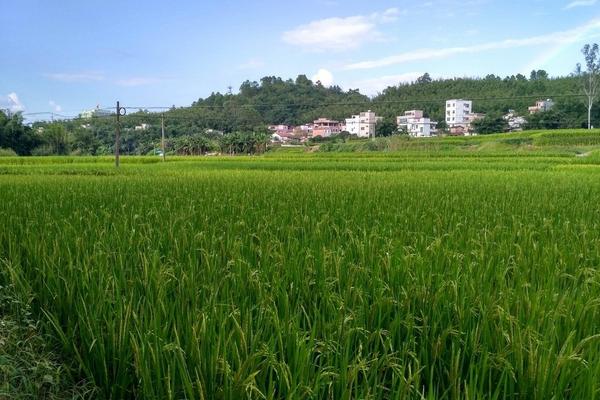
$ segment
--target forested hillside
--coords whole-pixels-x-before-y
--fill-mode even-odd
[[[503,78],[492,75],[482,79],[464,78],[432,80],[427,73],[416,82],[389,87],[380,94],[371,99],[356,90],[343,91],[338,85],[326,88],[319,83],[313,83],[302,74],[295,81],[272,77],[266,77],[257,82],[246,81],[241,86],[238,94],[229,94],[214,93],[205,99],[200,99],[190,107],[171,111],[172,118],[179,117],[181,121],[172,125],[190,128],[210,128],[227,132],[260,129],[269,124],[279,124],[296,125],[311,122],[320,117],[342,120],[368,108],[385,117],[391,119],[409,109],[423,109],[429,116],[440,121],[444,120],[445,100],[455,98],[473,99],[474,111],[491,114],[505,114],[510,108],[523,115],[527,115],[527,107],[534,105],[536,100],[552,96],[556,103],[555,111],[532,118],[531,128],[577,128],[585,126],[586,111],[581,92],[580,78],[571,77],[549,78],[545,71],[532,71],[530,78],[520,75]],[[600,111],[596,109],[595,119],[600,120]]]
[[[581,92],[581,78],[573,77],[548,78],[546,71],[532,71],[529,79],[521,74],[503,78],[492,75],[482,79],[462,78],[439,80],[431,80],[428,75],[421,77],[418,82],[386,88],[381,94],[373,99],[372,109],[377,110],[382,116],[393,117],[403,110],[422,109],[432,118],[439,121],[444,121],[445,99],[460,98],[473,100],[474,111],[493,115],[503,114],[512,109],[521,115],[527,115],[527,108],[535,104],[536,100],[550,97],[556,102],[555,108],[550,112],[528,117],[530,129],[579,128],[586,126],[586,109]],[[596,109],[594,116],[597,126],[600,121],[600,109]]]
[[[435,120],[444,121],[445,100],[455,98],[473,99],[474,111],[497,117],[512,109],[528,117],[528,129],[585,128],[586,109],[581,92],[581,80],[576,77],[549,78],[546,71],[532,71],[530,77],[519,75],[502,78],[492,75],[482,78],[464,78],[433,80],[426,74],[413,83],[389,87],[372,99],[353,89],[345,91],[338,86],[326,87],[301,75],[294,80],[286,80],[276,77],[265,77],[258,81],[246,81],[240,87],[238,93],[214,93],[206,98],[201,98],[188,107],[164,109],[165,128],[170,150],[180,154],[186,154],[210,150],[247,149],[250,142],[263,141],[267,133],[266,126],[273,124],[299,125],[323,117],[341,120],[356,113],[370,109],[383,116],[390,123],[406,110],[421,109]],[[115,126],[114,115],[87,120],[78,118],[53,124],[35,123],[32,130],[17,127],[19,120],[3,118],[0,122],[0,147],[13,150],[20,154],[107,154],[113,151]],[[160,136],[161,114],[155,110],[142,110],[128,109],[126,116],[122,118],[122,151],[126,154],[146,154],[157,148]],[[556,105],[552,111],[531,116],[527,115],[527,107],[546,97],[553,98]],[[600,107],[595,107],[592,120],[594,126],[600,126]],[[224,138],[207,129],[225,133]],[[144,129],[134,129],[142,124],[147,124]]]

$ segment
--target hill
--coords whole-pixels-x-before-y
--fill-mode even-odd
[[[552,111],[528,117],[528,129],[583,128],[586,122],[586,109],[580,93],[580,80],[575,77],[549,77],[545,71],[534,71],[529,78],[519,75],[502,78],[492,75],[482,78],[463,78],[432,80],[427,73],[415,82],[390,87],[371,99],[355,89],[344,91],[338,86],[326,87],[301,75],[294,80],[266,76],[259,81],[246,81],[240,87],[238,93],[212,93],[209,97],[197,99],[190,107],[173,108],[164,111],[166,135],[171,145],[177,140],[210,136],[209,130],[227,134],[238,132],[259,132],[266,135],[266,126],[273,124],[299,125],[323,117],[341,120],[353,114],[370,109],[381,115],[390,123],[394,123],[394,117],[409,109],[420,109],[443,125],[445,100],[453,98],[473,99],[474,111],[498,116],[512,109],[525,116],[527,108],[541,98],[552,97],[556,104]],[[65,131],[48,135],[48,123],[36,123],[33,129],[43,133],[35,137],[31,132],[22,132],[22,141],[15,143],[13,132],[16,122],[0,117],[0,147],[12,149],[19,154],[55,154],[59,148],[64,154],[109,154],[114,150],[114,115],[89,119],[80,118],[59,122]],[[157,147],[161,134],[161,114],[150,110],[129,110],[128,115],[122,118],[122,151],[126,154],[147,154]],[[600,108],[596,107],[592,119],[594,126],[600,126]]]

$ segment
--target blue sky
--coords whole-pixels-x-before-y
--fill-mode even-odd
[[[552,76],[569,74],[581,59],[580,48],[587,42],[600,42],[600,0],[450,0],[408,1],[307,0],[299,1],[269,0],[176,1],[19,0],[4,2],[0,12],[0,107],[28,113],[50,111],[69,116],[95,106],[110,107],[117,99],[127,106],[184,106],[215,91],[225,92],[230,85],[236,90],[245,79],[257,80],[266,75],[294,78],[300,74],[372,95],[389,85],[412,80],[426,71],[436,77],[526,74],[533,68],[545,68]]]

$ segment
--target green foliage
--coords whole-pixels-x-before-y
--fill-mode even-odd
[[[358,152],[381,151],[392,153],[399,151],[427,151],[436,156],[443,156],[449,153],[454,155],[459,154],[463,156],[475,152],[480,153],[501,152],[509,156],[516,151],[537,154],[541,152],[557,152],[573,156],[583,147],[596,146],[600,145],[600,130],[578,129],[580,130],[544,130],[505,134],[490,134],[468,137],[448,137],[416,138],[400,135],[378,138],[374,140],[357,140],[344,143],[333,140],[319,147],[319,152]],[[594,147],[584,150],[593,151]]]
[[[544,70],[532,70],[530,76],[530,80],[534,81],[537,80],[545,80],[549,78],[548,73]]]
[[[376,128],[376,137],[385,137],[390,136],[396,133],[398,129],[398,127],[394,119],[387,118],[377,123]]]
[[[210,140],[207,136],[200,134],[190,135],[180,136],[173,139],[169,145],[169,148],[172,148],[174,153],[178,155],[201,155],[209,152],[220,151],[220,145],[218,140]]]
[[[17,153],[12,149],[0,148],[0,157],[4,157],[17,156]]]
[[[495,114],[496,115],[487,115],[483,118],[477,120],[473,122],[473,126],[476,133],[481,134],[486,134],[499,133],[504,132],[508,130],[508,124],[506,120],[501,115]]]
[[[23,124],[23,118],[21,113],[16,113],[9,117],[4,112],[0,112],[0,148],[11,149],[20,155],[27,155],[31,154],[32,149],[36,147],[39,143],[31,128]]]
[[[6,287],[0,284],[0,399],[38,399],[59,400],[92,398],[95,393],[92,386],[81,383],[76,383],[68,366],[51,350],[50,341],[39,332],[39,322],[33,319],[29,310],[29,305],[18,300],[13,292],[14,287]],[[10,264],[4,264],[2,268],[11,269]]]
[[[235,132],[223,136],[220,141],[221,152],[227,154],[259,154],[264,153],[267,149],[267,145],[269,141],[269,137],[266,133],[260,132],[249,133]]]
[[[59,123],[52,123],[44,128],[40,136],[43,143],[41,147],[45,149],[41,151],[47,151],[48,155],[54,154],[55,155],[67,155],[70,151],[70,142],[67,131],[63,125]]]
[[[79,155],[94,155],[98,154],[101,143],[91,130],[85,129],[80,127],[73,129],[72,147],[76,150]]]

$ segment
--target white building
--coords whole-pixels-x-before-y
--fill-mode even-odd
[[[80,118],[85,119],[90,119],[94,117],[103,117],[110,116],[112,112],[106,109],[100,109],[100,105],[97,105],[95,109],[83,111],[80,115]]]
[[[403,116],[397,116],[397,123],[399,130],[405,130],[410,136],[419,137],[429,137],[437,133],[436,128],[437,122],[429,120],[431,119],[424,116],[423,110],[411,110],[405,112]]]
[[[468,135],[472,133],[473,131],[471,123],[479,119],[483,118],[483,114],[472,113],[472,101],[460,99],[453,99],[446,101],[446,123],[451,133]]]
[[[454,99],[446,101],[446,122],[449,127],[451,127],[454,125],[463,125],[468,123],[468,117],[472,112],[472,101],[465,100],[459,99]]]
[[[346,129],[350,134],[365,138],[375,137],[376,129],[376,125],[383,117],[377,117],[375,113],[370,110],[366,111],[368,112],[363,112],[358,115],[354,115],[350,118],[346,119]]]
[[[510,132],[522,131],[524,126],[527,124],[527,120],[523,117],[516,114],[515,110],[509,110],[508,114],[504,115],[503,118],[507,122]]]
[[[534,114],[540,112],[544,112],[548,111],[552,109],[554,105],[554,103],[552,99],[547,99],[545,100],[541,100],[536,102],[536,105],[528,108],[528,110],[530,114]]]
[[[274,143],[286,143],[294,139],[294,136],[292,132],[276,131],[278,132],[274,132],[271,136],[271,142]]]
[[[134,127],[134,130],[137,131],[145,131],[149,129],[150,127],[150,125],[145,123],[140,124],[142,125],[138,125]]]

